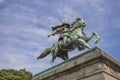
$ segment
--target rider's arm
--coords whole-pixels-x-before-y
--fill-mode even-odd
[[[58,34],[64,29],[62,28],[57,28],[57,29],[53,31],[49,36],[48,34],[48,37],[53,36],[56,34]]]
[[[62,31],[62,33],[65,33],[70,32],[70,29],[68,28],[64,28]]]
[[[70,28],[70,32],[71,32],[79,27],[76,26],[72,26],[74,27]]]

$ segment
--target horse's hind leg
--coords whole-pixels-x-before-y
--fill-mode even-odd
[[[59,51],[58,44],[59,43],[54,43],[51,50],[52,55],[52,59],[50,63],[52,64],[50,65],[54,65],[54,61],[56,58]]]
[[[52,52],[52,59],[50,63],[53,67],[54,64],[54,60],[56,59],[56,54],[55,56]]]
[[[70,57],[68,57],[68,52],[67,51],[63,52],[58,56],[64,60],[66,60]]]

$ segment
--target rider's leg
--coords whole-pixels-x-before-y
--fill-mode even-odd
[[[70,39],[66,36],[64,36],[63,41],[64,46],[66,46],[70,43]]]
[[[71,41],[69,37],[67,40],[67,45],[71,43]]]
[[[91,47],[82,39],[78,39],[80,45],[81,45],[85,48],[91,49]]]
[[[67,36],[64,36],[63,40],[63,44],[66,45],[67,41]]]

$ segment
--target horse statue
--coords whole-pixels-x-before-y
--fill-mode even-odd
[[[85,21],[83,19],[79,18],[77,18],[70,26],[69,24],[64,22],[63,24],[55,27],[52,27],[53,32],[49,35],[48,36],[48,37],[53,36],[57,34],[61,35],[60,36],[57,42],[53,43],[53,44],[50,48],[46,48],[37,58],[38,59],[45,57],[49,54],[51,53],[52,55],[51,65],[54,65],[54,59],[55,61],[56,57],[59,57],[63,59],[63,60],[67,60],[68,58],[68,52],[73,50],[77,48],[79,51],[83,50],[87,48],[87,49],[91,49],[91,46],[88,44],[87,43],[90,39],[91,41],[91,38],[95,36],[94,42],[95,44],[98,43],[99,39],[100,41],[100,38],[96,32],[92,32],[91,34],[87,35],[83,32],[83,30],[86,25]]]

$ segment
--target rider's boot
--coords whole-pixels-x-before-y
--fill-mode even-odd
[[[67,47],[70,43],[71,42],[70,39],[67,39],[66,44]]]
[[[65,37],[64,36],[63,41],[64,46],[67,46],[67,37]]]
[[[64,46],[68,46],[70,43],[70,39],[66,37],[64,37],[63,42]]]

